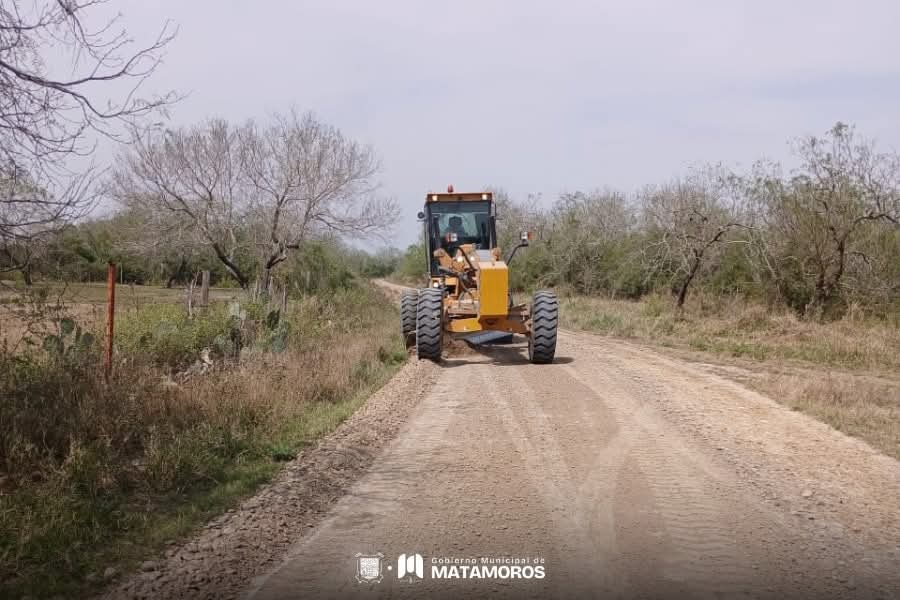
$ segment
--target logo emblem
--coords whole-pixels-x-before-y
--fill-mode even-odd
[[[399,579],[406,577],[411,581],[424,578],[424,562],[421,554],[401,554],[398,559],[398,565],[397,574]]]
[[[382,568],[384,555],[382,553],[370,554],[357,553],[355,556],[357,561],[356,574],[357,583],[379,583],[382,579]]]

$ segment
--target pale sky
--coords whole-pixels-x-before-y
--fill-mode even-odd
[[[697,162],[716,161],[745,166],[760,157],[787,159],[789,138],[826,131],[838,120],[856,124],[860,132],[887,148],[900,148],[900,3],[893,1],[635,1],[629,2],[427,1],[177,0],[124,0],[119,3],[128,29],[140,39],[149,39],[168,17],[181,28],[150,88],[174,88],[190,95],[172,110],[175,124],[188,124],[214,115],[237,121],[292,107],[311,111],[354,138],[374,146],[383,160],[382,191],[400,201],[405,216],[397,228],[396,245],[403,247],[419,234],[415,218],[426,192],[453,184],[459,192],[500,185],[517,197],[536,192],[549,203],[561,192],[611,187],[627,191],[676,176]]]

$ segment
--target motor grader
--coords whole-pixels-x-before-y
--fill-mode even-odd
[[[497,242],[495,205],[492,192],[455,193],[451,185],[446,193],[428,193],[423,210],[417,215],[424,224],[427,253],[428,287],[404,292],[401,297],[401,328],[408,347],[414,346],[419,359],[440,360],[446,335],[451,338],[465,338],[477,333],[490,331],[525,335],[528,340],[528,358],[533,363],[551,363],[555,355],[558,321],[558,300],[551,291],[539,291],[534,294],[530,305],[514,303],[509,288],[509,264],[518,249],[528,246],[531,234],[523,231],[519,243],[504,260]]]

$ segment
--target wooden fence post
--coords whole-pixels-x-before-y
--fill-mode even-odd
[[[189,282],[186,291],[186,306],[189,318],[193,318],[194,295],[194,291],[198,277],[195,273]]]
[[[201,294],[201,305],[205,307],[209,306],[210,271],[208,270],[202,271]]]
[[[104,373],[107,380],[111,374],[112,366],[113,347],[114,331],[115,309],[116,266],[115,263],[109,262],[108,267],[107,288],[108,286],[107,313],[107,323]]]

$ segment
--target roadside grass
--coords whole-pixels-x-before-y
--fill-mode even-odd
[[[793,409],[813,416],[845,434],[865,440],[873,447],[900,461],[900,385],[894,382],[836,373],[825,373],[817,377],[799,374],[769,374],[753,378],[752,386]]]
[[[279,466],[342,422],[407,359],[397,328],[394,306],[372,289],[359,287],[328,295],[294,300],[288,314],[274,324],[266,307],[244,306],[239,327],[224,305],[211,308],[207,315],[186,321],[179,306],[143,308],[121,322],[121,345],[117,347],[117,372],[107,385],[96,370],[96,349],[69,356],[65,361],[44,355],[0,354],[0,596],[79,597],[98,591],[108,567],[124,573],[251,493],[278,472]],[[226,322],[244,338],[240,361],[231,355],[233,347],[216,356],[212,372],[177,383],[173,376],[201,348],[221,342]]]
[[[802,320],[787,311],[773,310],[738,299],[716,299],[698,295],[680,316],[676,315],[671,299],[656,296],[637,302],[578,296],[561,297],[561,326],[655,344],[688,354],[699,353],[707,361],[743,365],[742,382],[787,406],[814,417],[849,435],[860,438],[886,454],[900,460],[900,322],[866,318],[851,310],[843,320],[821,323]]]
[[[762,361],[787,361],[866,372],[881,371],[900,374],[900,322],[864,318],[852,312],[842,320],[826,323],[801,320],[792,313],[749,303],[738,298],[728,299],[695,298],[680,316],[676,315],[671,299],[657,296],[638,302],[579,296],[564,296],[561,300],[561,326],[595,332],[622,338],[637,339],[677,348],[686,348],[716,354]]]

